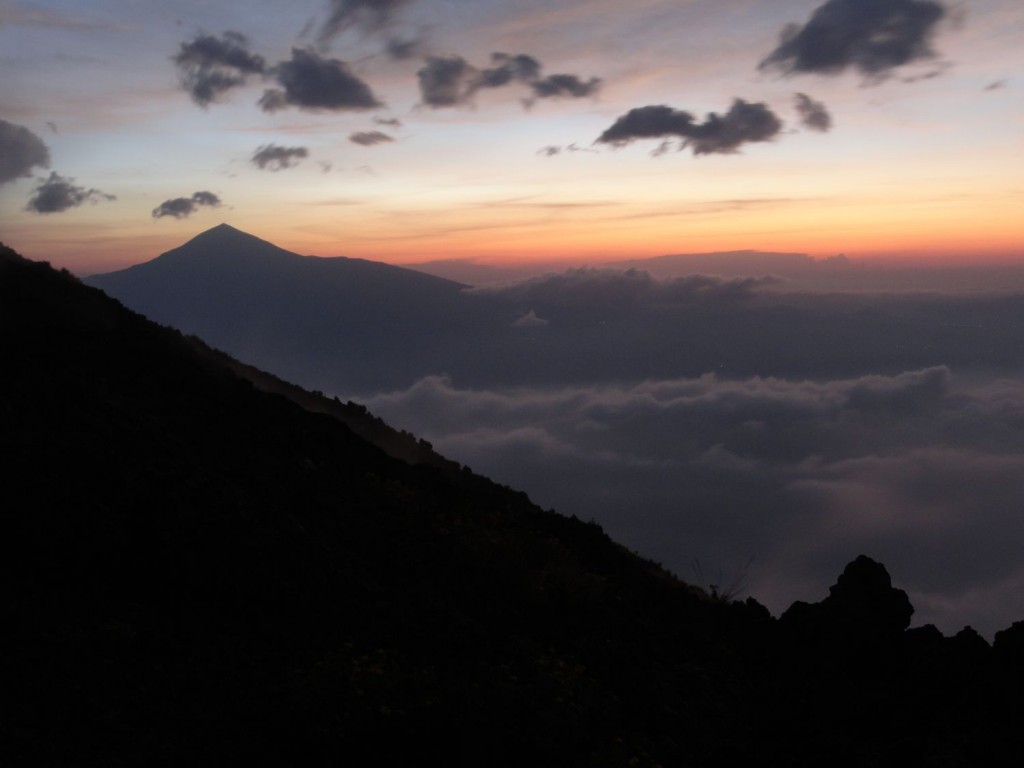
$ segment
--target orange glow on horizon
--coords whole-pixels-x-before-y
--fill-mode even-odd
[[[404,211],[363,209],[330,218],[285,209],[279,218],[211,214],[182,221],[154,221],[132,226],[107,218],[102,226],[68,223],[29,230],[13,228],[5,233],[5,242],[31,259],[44,260],[82,275],[116,270],[153,259],[221,221],[301,255],[344,256],[404,265],[457,258],[492,265],[598,263],[682,253],[706,253],[742,250],[799,253],[822,259],[842,253],[852,259],[930,265],[1008,264],[1024,262],[1024,230],[1009,200],[1001,206],[906,205],[889,207],[854,203],[812,206],[739,205],[737,210],[693,209],[677,212],[670,206],[619,205],[510,207]]]

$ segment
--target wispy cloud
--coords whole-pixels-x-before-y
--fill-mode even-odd
[[[410,4],[414,0],[329,0],[329,11],[327,17],[318,30],[317,38],[320,43],[326,43],[346,30],[356,27],[368,32],[378,31],[393,22],[401,9]]]
[[[426,44],[421,36],[397,35],[394,30],[404,8],[416,0],[329,0],[327,17],[316,32],[316,41],[319,48],[324,49],[337,37],[350,30],[354,30],[364,38],[384,38],[384,53],[390,58],[397,61],[408,60],[420,54]]]
[[[803,93],[796,93],[795,98],[795,106],[803,126],[809,129],[821,132],[828,132],[832,127],[832,117],[824,103],[815,100]]]
[[[127,23],[98,21],[60,10],[11,6],[5,3],[2,9],[3,14],[0,18],[0,26],[31,26],[80,31],[102,30],[123,31],[130,30],[133,26]]]

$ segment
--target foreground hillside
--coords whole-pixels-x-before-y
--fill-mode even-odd
[[[436,459],[408,464],[357,436],[313,396],[265,391],[195,341],[149,322],[70,277],[5,250],[0,254],[1,458],[5,480],[5,653],[0,667],[6,697],[18,712],[2,724],[3,763],[11,765],[689,765],[996,765],[1024,755],[1019,730],[1024,663],[1024,623],[999,634],[993,647],[969,629],[950,639],[931,628],[907,629],[913,609],[879,564],[863,557],[848,566],[823,603],[795,605],[777,621],[755,602],[735,603],[694,590],[611,542],[598,527],[536,508],[522,495]]]

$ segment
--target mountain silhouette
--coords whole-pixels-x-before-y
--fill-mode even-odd
[[[933,627],[906,629],[913,608],[880,564],[864,556],[849,564],[823,602],[797,604],[778,621],[756,602],[697,590],[615,544],[597,526],[538,509],[523,495],[461,469],[398,460],[355,434],[313,393],[275,392],[194,339],[150,322],[68,275],[0,247],[0,388],[3,509],[5,650],[0,667],[8,709],[1,748],[7,765],[422,765],[697,766],[794,765],[1010,765],[1024,757],[1020,727],[1024,678],[1024,622],[998,633],[992,646],[968,629],[949,639]]]
[[[766,275],[797,276],[815,267],[816,263],[805,253],[791,253],[765,252],[750,250],[739,250],[722,252],[674,254],[612,262],[608,265],[626,269],[642,269],[660,277],[675,277],[693,274],[723,275],[731,277],[744,276],[760,277]]]
[[[152,260],[116,272],[92,276],[87,281],[155,321],[195,335],[245,361],[266,370],[283,371],[313,387],[352,391],[383,382],[406,381],[432,357],[440,335],[448,336],[469,319],[459,314],[463,285],[410,270],[360,259],[300,256],[222,223]]]
[[[976,366],[982,353],[999,362],[1016,359],[1022,338],[1015,299],[950,302],[937,296],[886,302],[876,297],[785,295],[769,290],[778,284],[770,280],[693,275],[660,280],[641,270],[576,269],[494,289],[480,290],[410,269],[357,259],[299,256],[222,223],[148,262],[115,272],[91,276],[85,280],[153,320],[196,336],[246,363],[311,389],[357,398],[408,387],[430,375],[448,376],[456,386],[495,387],[590,385],[596,382],[694,377],[713,371],[722,376],[834,377],[900,372],[937,365]],[[739,253],[636,261],[656,271],[709,268],[720,259],[743,266],[762,263],[798,271],[816,264],[801,254]]]

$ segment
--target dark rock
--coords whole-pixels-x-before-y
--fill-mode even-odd
[[[913,608],[905,592],[892,587],[891,578],[883,565],[865,556],[861,555],[848,565],[830,590],[830,595],[820,603],[810,604],[797,601],[781,616],[781,623],[791,631],[831,636],[843,644],[871,639],[897,636],[909,626]]]

